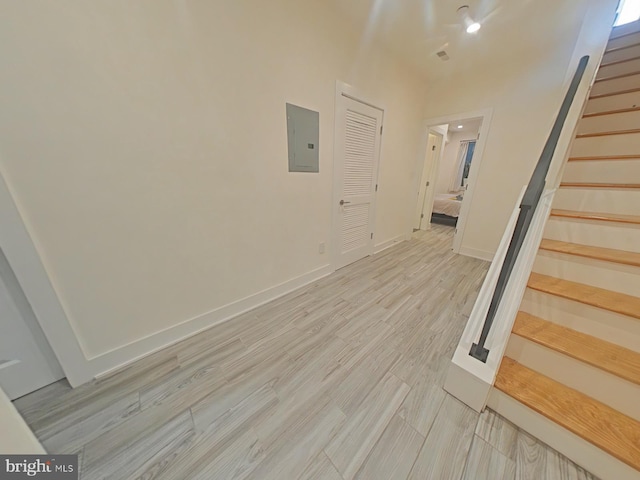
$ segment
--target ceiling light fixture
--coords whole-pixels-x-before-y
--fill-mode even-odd
[[[465,5],[460,7],[457,11],[458,15],[460,16],[465,27],[467,32],[471,34],[475,33],[481,28],[481,24],[472,19],[469,13],[469,5]]]
[[[458,125],[457,127],[458,129],[462,129],[463,127],[463,125]]]

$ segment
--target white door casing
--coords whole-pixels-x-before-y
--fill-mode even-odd
[[[383,116],[382,110],[356,100],[343,94],[338,94],[336,104],[334,163],[333,248],[333,265],[336,270],[373,253],[374,241],[375,200],[381,141]]]
[[[421,171],[419,188],[413,227],[415,229],[420,229],[421,227],[424,206],[424,202],[427,189],[427,184],[429,176],[429,169],[433,156],[433,149],[435,146],[435,135],[429,131],[428,138],[427,149],[425,153],[425,159]]]
[[[441,133],[433,131],[428,134],[427,150],[425,153],[425,158],[418,195],[418,202],[416,210],[416,216],[414,224],[415,229],[427,230],[430,226],[431,220],[431,210],[429,201],[428,188],[435,186],[435,181],[431,180],[431,173],[436,167],[440,159],[440,153],[442,152],[443,136]]]
[[[10,399],[14,399],[61,379],[65,376],[39,325],[33,312],[2,250],[0,250],[0,332],[0,385]]]
[[[0,245],[37,320],[57,358],[71,386],[78,386],[91,380],[94,375],[53,285],[18,207],[13,193],[6,182],[0,157]]]

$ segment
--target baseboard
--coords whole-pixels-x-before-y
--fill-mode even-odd
[[[443,389],[479,413],[484,409],[488,395],[493,385],[484,381],[473,373],[456,363],[454,357],[449,366]]]
[[[320,279],[334,272],[328,264],[308,273],[239,300],[228,304],[136,341],[87,360],[94,378],[98,378],[135,361],[231,319]]]
[[[393,246],[398,243],[406,240],[408,235],[399,235],[389,240],[383,242],[374,246],[374,254],[379,253]]]
[[[472,257],[491,262],[493,259],[495,253],[469,247],[461,246],[459,253],[463,255]]]
[[[634,469],[567,430],[497,389],[493,389],[489,396],[488,407],[533,436],[542,441],[591,473],[602,479],[629,480],[638,479],[638,472]]]

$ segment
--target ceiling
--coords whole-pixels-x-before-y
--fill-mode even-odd
[[[482,122],[482,118],[471,118],[457,121],[448,125],[448,133],[463,133],[467,134],[478,133],[480,129]],[[462,126],[462,129],[457,127]]]
[[[410,64],[426,78],[438,78],[467,70],[474,66],[486,65],[504,60],[515,55],[521,55],[529,49],[548,49],[560,37],[567,26],[580,19],[580,12],[589,0],[347,0],[330,0],[364,31],[363,42],[370,42],[373,37],[384,44]],[[477,34],[466,34],[456,10],[463,5],[470,5],[469,14],[483,25]],[[444,49],[451,58],[443,62],[435,53]]]

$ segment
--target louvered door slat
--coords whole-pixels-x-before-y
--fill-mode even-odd
[[[369,204],[358,204],[360,205],[349,206],[345,208],[345,212],[342,235],[342,247],[345,252],[362,245],[363,241],[368,239],[369,235],[368,229],[369,215]]]
[[[346,196],[370,194],[372,183],[374,162],[375,142],[377,130],[377,119],[369,117],[360,113],[348,110],[346,116],[344,177],[343,194]],[[361,240],[367,240],[365,231]]]

